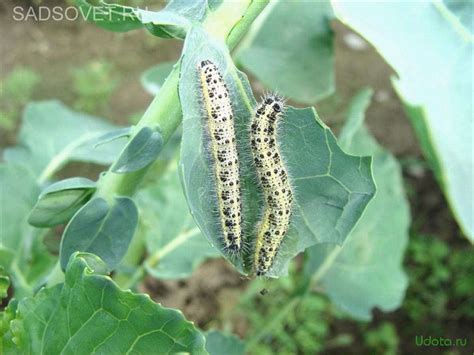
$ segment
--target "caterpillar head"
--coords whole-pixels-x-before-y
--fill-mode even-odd
[[[209,65],[213,65],[213,63],[209,60],[202,60],[200,64],[201,68],[205,68],[204,67]]]
[[[285,105],[285,100],[277,94],[273,93],[271,94],[266,94],[262,99],[261,104],[257,108],[257,116],[261,116],[266,117],[273,121],[282,116],[282,114],[285,110],[286,106]]]

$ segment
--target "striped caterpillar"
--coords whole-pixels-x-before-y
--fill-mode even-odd
[[[210,151],[212,156],[221,229],[223,233],[224,249],[233,253],[238,253],[242,247],[242,235],[241,196],[239,162],[235,136],[234,119],[228,89],[215,64],[208,60],[200,62],[198,68],[207,119],[207,130],[210,142]]]
[[[259,224],[255,246],[254,263],[255,272],[257,276],[265,275],[272,266],[283,240],[289,229],[292,207],[293,196],[286,169],[282,161],[277,139],[278,120],[283,116],[284,104],[283,99],[275,95],[266,95],[258,106],[251,123],[250,135],[252,152],[260,185],[261,185],[265,202],[263,216]]]

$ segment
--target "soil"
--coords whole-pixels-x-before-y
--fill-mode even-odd
[[[4,34],[0,40],[0,50],[2,54],[0,59],[1,77],[5,77],[14,67],[20,65],[28,67],[40,74],[42,79],[39,87],[36,91],[35,100],[43,100],[58,99],[70,105],[74,98],[71,88],[73,70],[93,60],[106,60],[114,65],[120,83],[111,100],[107,110],[99,115],[118,123],[127,124],[127,117],[146,108],[153,98],[143,90],[139,79],[142,72],[159,62],[175,60],[179,57],[183,42],[175,40],[165,40],[151,36],[144,30],[133,31],[125,33],[115,33],[106,31],[80,19],[76,21],[38,21],[30,20],[19,22],[13,20],[13,8],[26,2],[9,1],[0,5],[0,33]],[[13,135],[2,133],[0,137],[4,146],[12,144]]]
[[[245,288],[247,281],[226,262],[220,259],[206,261],[193,273],[192,277],[184,280],[174,281],[162,281],[147,277],[141,286],[141,290],[150,294],[157,301],[166,306],[182,310],[188,319],[192,320],[201,327],[206,328],[210,328],[213,324],[217,326],[221,316],[231,310],[238,303],[239,297]]]
[[[39,89],[35,93],[34,100],[58,99],[70,105],[74,98],[70,88],[72,80],[71,75],[73,68],[84,65],[94,59],[104,59],[114,64],[120,84],[111,99],[109,108],[100,115],[117,123],[127,124],[126,117],[145,109],[153,98],[142,89],[139,79],[142,72],[158,62],[178,59],[183,42],[153,38],[143,30],[119,34],[108,32],[80,20],[73,22],[15,22],[12,18],[13,5],[23,5],[27,2],[13,1],[3,1],[0,5],[0,53],[1,78],[5,77],[18,64],[29,67],[39,73],[42,78]],[[332,25],[336,35],[335,58],[337,94],[316,106],[322,118],[328,125],[337,129],[344,120],[344,104],[362,88],[368,86],[374,88],[374,99],[367,113],[366,123],[380,144],[402,160],[421,158],[420,150],[408,120],[390,82],[390,77],[396,74],[370,45],[357,38],[343,25],[336,22]],[[248,282],[222,260],[211,260],[202,264],[190,278],[182,281],[162,281],[146,278],[140,288],[164,305],[182,310],[186,317],[205,329],[220,326],[220,317],[234,307]],[[409,193],[412,214],[418,230],[428,234],[436,234],[454,246],[467,247],[467,243],[459,234],[459,230],[449,211],[445,200],[435,180],[427,167],[416,170],[405,167],[404,174]],[[396,313],[386,314],[376,312],[374,325],[388,319],[397,324],[398,329],[402,328],[405,321],[403,314]],[[15,133],[0,131],[1,148],[15,143]],[[402,339],[402,352],[417,353],[411,338],[406,345]],[[242,336],[245,332],[245,323],[234,324],[234,331]],[[354,323],[344,322],[335,327],[343,329],[355,329]],[[357,39],[355,46],[348,40]],[[253,82],[254,87],[262,87],[258,83]]]

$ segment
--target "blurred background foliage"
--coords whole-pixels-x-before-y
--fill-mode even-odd
[[[313,292],[292,311],[282,317],[269,334],[253,339],[286,304],[294,287],[292,278],[283,278],[277,281],[258,280],[252,283],[240,279],[239,275],[218,260],[209,260],[195,270],[188,279],[167,281],[163,271],[151,265],[146,266],[157,279],[147,276],[138,288],[163,305],[182,309],[186,317],[205,329],[218,328],[227,329],[247,339],[251,345],[249,351],[254,354],[371,353],[383,354],[416,353],[415,335],[427,335],[467,339],[473,348],[472,327],[474,320],[474,262],[471,245],[463,238],[432,171],[428,166],[401,103],[391,85],[390,76],[394,72],[369,44],[343,24],[334,20],[328,28],[321,24],[321,30],[334,33],[334,57],[323,65],[335,68],[335,77],[325,77],[324,100],[315,92],[298,102],[314,104],[322,120],[337,132],[341,129],[349,100],[363,87],[372,87],[374,91],[373,101],[367,112],[366,125],[379,143],[401,162],[404,186],[408,194],[412,219],[409,242],[403,263],[409,282],[401,309],[385,314],[376,309],[372,321],[356,321],[333,305],[326,296]],[[149,36],[145,31],[123,33],[109,33],[82,21],[70,22],[16,23],[11,20],[11,7],[26,4],[20,1],[8,1],[0,5],[0,33],[9,29],[9,36],[1,36],[2,51],[0,81],[0,133],[2,150],[15,143],[25,105],[30,101],[58,99],[76,110],[102,117],[114,124],[127,125],[138,120],[152,97],[147,91],[159,90],[160,71],[154,66],[161,62],[165,68],[178,58],[182,43],[174,40],[167,41]],[[153,223],[153,210],[158,214],[169,197],[148,180],[139,196],[140,207],[150,213],[141,223]],[[179,140],[179,131],[152,173],[168,179],[167,188],[178,188],[170,176]],[[59,173],[59,177],[86,176],[94,180],[101,169],[73,162]],[[263,55],[239,49],[236,53],[237,62],[245,67],[248,60],[249,74],[262,73],[263,68],[251,68],[252,55]],[[256,93],[263,93],[267,78],[274,74],[265,72],[260,80],[253,76],[251,83]],[[49,252],[57,253],[59,230],[44,239]],[[164,6],[153,1],[138,0],[127,1],[116,1],[133,6]],[[154,250],[156,241],[144,232],[149,252]],[[466,349],[447,348],[442,350],[447,354],[464,354]],[[146,74],[157,75],[152,87],[146,84]],[[196,266],[182,265],[182,274],[189,275]],[[138,272],[127,268],[126,261],[118,272],[125,274]],[[211,250],[205,249],[202,258],[215,257]],[[456,10],[464,2],[451,2],[450,6]],[[57,0],[58,6],[64,6],[70,2]],[[130,255],[125,259],[132,260],[137,256]],[[43,2],[34,0],[36,7]],[[266,38],[252,38],[257,42]],[[180,201],[172,201],[182,208]]]

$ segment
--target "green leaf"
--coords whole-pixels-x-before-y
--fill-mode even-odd
[[[35,180],[30,171],[21,166],[1,164],[0,169],[1,200],[2,206],[0,213],[2,224],[0,231],[0,249],[4,254],[0,259],[0,265],[7,269],[14,255],[18,253],[21,248],[23,236],[27,231],[28,227],[26,220],[29,213],[36,200],[40,190]],[[3,221],[9,221],[4,224]]]
[[[163,62],[150,68],[143,73],[141,77],[141,82],[146,91],[150,94],[154,96],[158,93],[165,80],[171,71],[175,63],[176,62]]]
[[[9,221],[0,227],[0,264],[5,267],[11,279],[16,298],[30,293],[45,280],[45,276],[53,265],[56,257],[47,252],[43,244],[44,230],[33,228],[27,221],[29,213],[37,201],[41,185],[52,179],[53,175],[69,161],[76,160],[107,164],[113,161],[123,147],[123,142],[114,142],[94,149],[93,145],[99,137],[117,128],[96,118],[71,111],[59,102],[49,101],[29,104],[25,110],[22,125],[18,139],[19,144],[5,150],[4,157],[6,164],[0,164],[1,201],[4,208],[0,209],[1,221]]]
[[[45,249],[43,245],[43,235],[40,230],[32,227],[27,223],[27,217],[38,196],[40,189],[30,171],[24,167],[8,164],[0,164],[0,175],[1,197],[0,219],[2,222],[0,230],[0,267],[4,268],[11,281],[16,297],[21,297],[26,295],[43,281],[45,276],[54,264],[54,258]]]
[[[92,199],[77,212],[66,227],[61,244],[60,258],[62,270],[65,270],[70,258],[72,254],[78,251],[85,252],[90,252],[97,255],[107,263],[109,270],[113,270],[118,264],[126,252],[135,231],[138,221],[138,212],[133,200],[127,197],[116,197],[111,205],[104,199],[98,197]]]
[[[53,266],[55,258],[46,251],[43,242],[44,235],[41,230],[31,227],[27,222],[28,215],[36,200],[40,190],[34,177],[26,167],[9,164],[0,164],[0,174],[1,198],[0,219],[2,223],[0,230],[0,267],[4,268],[12,283],[16,298],[26,295],[43,282],[45,276]]]
[[[409,208],[403,187],[402,173],[398,162],[392,155],[380,147],[363,125],[364,113],[369,104],[372,93],[368,90],[364,90],[355,97],[351,103],[347,121],[341,133],[339,141],[342,147],[354,154],[373,154],[373,172],[377,187],[377,195],[369,204],[362,217],[341,248],[331,244],[316,245],[306,251],[305,274],[323,287],[333,302],[354,317],[366,320],[371,319],[371,308],[378,307],[385,311],[396,309],[402,303],[408,279],[402,269],[402,261],[408,238],[408,231],[410,223]]]
[[[130,173],[141,169],[154,162],[161,151],[164,142],[162,136],[159,132],[148,127],[143,127],[133,139],[128,144],[112,168],[112,172],[119,173]]]
[[[27,250],[22,257],[24,258],[21,264],[22,272],[28,285],[30,285],[33,290],[36,290],[43,286],[46,282],[50,273],[57,262],[57,256],[52,254],[52,252],[46,248],[44,239],[46,234],[44,229],[38,229],[34,228],[31,234],[31,246],[25,250]],[[21,299],[22,296],[17,289],[14,289],[16,298]]]
[[[17,146],[5,150],[4,157],[7,162],[13,164],[21,164],[30,169],[40,182],[44,182],[69,161],[80,161],[101,164],[109,164],[113,162],[124,145],[122,141],[116,141],[94,148],[97,138],[110,131],[118,128],[95,117],[72,111],[58,101],[44,101],[46,102],[30,103],[25,109]]]
[[[95,148],[100,145],[108,143],[118,139],[128,137],[131,135],[132,127],[126,127],[122,128],[119,128],[115,130],[108,132],[101,136],[97,138],[93,148]]]
[[[41,193],[36,204],[30,214],[28,220],[31,225],[38,227],[50,227],[67,222],[77,211],[81,207],[88,201],[96,189],[96,183],[86,178],[77,177],[63,180],[52,184]]]
[[[471,242],[474,242],[473,208],[474,180],[472,165],[473,158],[472,149],[473,134],[472,119],[472,66],[473,36],[443,4],[437,1],[416,2],[364,3],[366,4],[346,2],[334,3],[335,12],[340,19],[369,40],[395,70],[399,77],[392,80],[397,92],[405,105],[427,156],[431,161],[438,179],[445,193],[451,208],[461,228]]]
[[[13,340],[13,335],[11,327],[10,322],[15,319],[18,303],[16,299],[11,299],[6,307],[0,314],[0,352],[5,355],[14,354],[19,354],[18,350]]]
[[[13,260],[15,255],[13,250],[9,249],[6,248],[4,244],[0,244],[0,267],[7,269],[11,264]]]
[[[8,289],[10,286],[10,281],[8,277],[8,276],[5,275],[4,268],[3,266],[0,266],[0,300],[6,297],[7,297],[7,293]]]
[[[76,5],[80,8],[82,13],[87,20],[92,21],[100,27],[111,31],[122,32],[138,29],[144,27],[154,35],[165,38],[174,38],[183,39],[193,22],[199,22],[203,20],[207,12],[207,0],[192,1],[184,0],[171,0],[164,9],[157,12],[144,10],[127,6],[123,6],[116,4],[111,4],[101,1],[99,5],[95,6],[88,0],[76,0]]]
[[[286,114],[285,119],[281,125],[281,141],[286,143],[282,146],[282,153],[287,165],[292,181],[295,192],[294,233],[298,234],[298,239],[289,237],[282,247],[280,256],[287,254],[294,256],[308,247],[317,243],[342,243],[360,218],[366,206],[375,194],[375,185],[372,177],[370,157],[351,156],[342,151],[330,130],[319,119],[315,111],[311,109],[305,109],[299,110],[290,108]],[[275,267],[286,268],[286,258],[277,258]]]
[[[171,167],[158,182],[140,191],[137,197],[137,202],[140,213],[140,232],[144,233],[149,257],[145,263],[145,267],[148,273],[159,279],[175,279],[188,277],[204,259],[216,257],[220,254],[211,246],[206,238],[201,234],[192,217],[183,194],[175,164],[171,163]]]
[[[312,245],[325,242],[342,243],[361,215],[365,207],[375,193],[375,188],[371,175],[371,159],[346,155],[338,146],[332,133],[319,119],[313,109],[298,110],[290,107],[286,112],[280,131],[282,150],[295,190],[295,211],[290,234],[285,239],[269,276],[277,277],[285,274],[290,260],[301,251]],[[180,78],[179,91],[183,112],[183,137],[181,153],[181,167],[182,181],[189,206],[197,224],[205,236],[222,251],[218,216],[213,212],[217,210],[213,181],[208,177],[213,176],[212,163],[208,158],[203,132],[203,122],[197,64],[203,60],[210,60],[219,67],[232,98],[240,160],[243,201],[244,234],[250,237],[248,243],[252,246],[253,234],[260,211],[256,182],[250,157],[247,128],[255,102],[247,80],[244,75],[236,70],[224,44],[208,37],[200,28],[193,28],[186,38]],[[242,272],[242,259],[236,258],[230,261]]]
[[[82,15],[86,20],[94,22],[100,27],[111,31],[124,32],[142,28],[143,26],[134,8],[127,6],[123,6],[116,4],[109,4],[102,1],[96,6],[88,0],[76,0],[75,3],[80,10]]]
[[[206,349],[210,355],[219,355],[223,354],[230,355],[245,355],[245,346],[244,342],[234,335],[226,334],[216,330],[211,330],[206,333]]]
[[[48,195],[64,191],[72,190],[91,189],[96,189],[96,183],[90,179],[79,177],[73,177],[56,182],[50,185],[41,192],[39,199],[46,197]]]
[[[267,87],[298,102],[310,104],[334,93],[333,47],[333,32],[330,25],[333,13],[329,1],[280,1],[268,6],[253,26],[251,31],[239,48],[236,57],[238,62],[251,72]]]
[[[6,276],[0,275],[0,299],[7,297],[7,291],[10,286],[10,282],[8,276]]]
[[[205,354],[204,345],[204,338],[190,322],[186,321],[181,312],[173,309],[164,308],[152,301],[148,296],[121,290],[110,278],[102,274],[107,267],[101,260],[92,254],[76,253],[67,267],[65,283],[42,290],[34,297],[24,299],[19,303],[17,318],[13,323],[12,328],[23,351],[30,354],[89,354],[93,353],[110,354],[140,353],[151,354],[186,352],[194,354]]]

